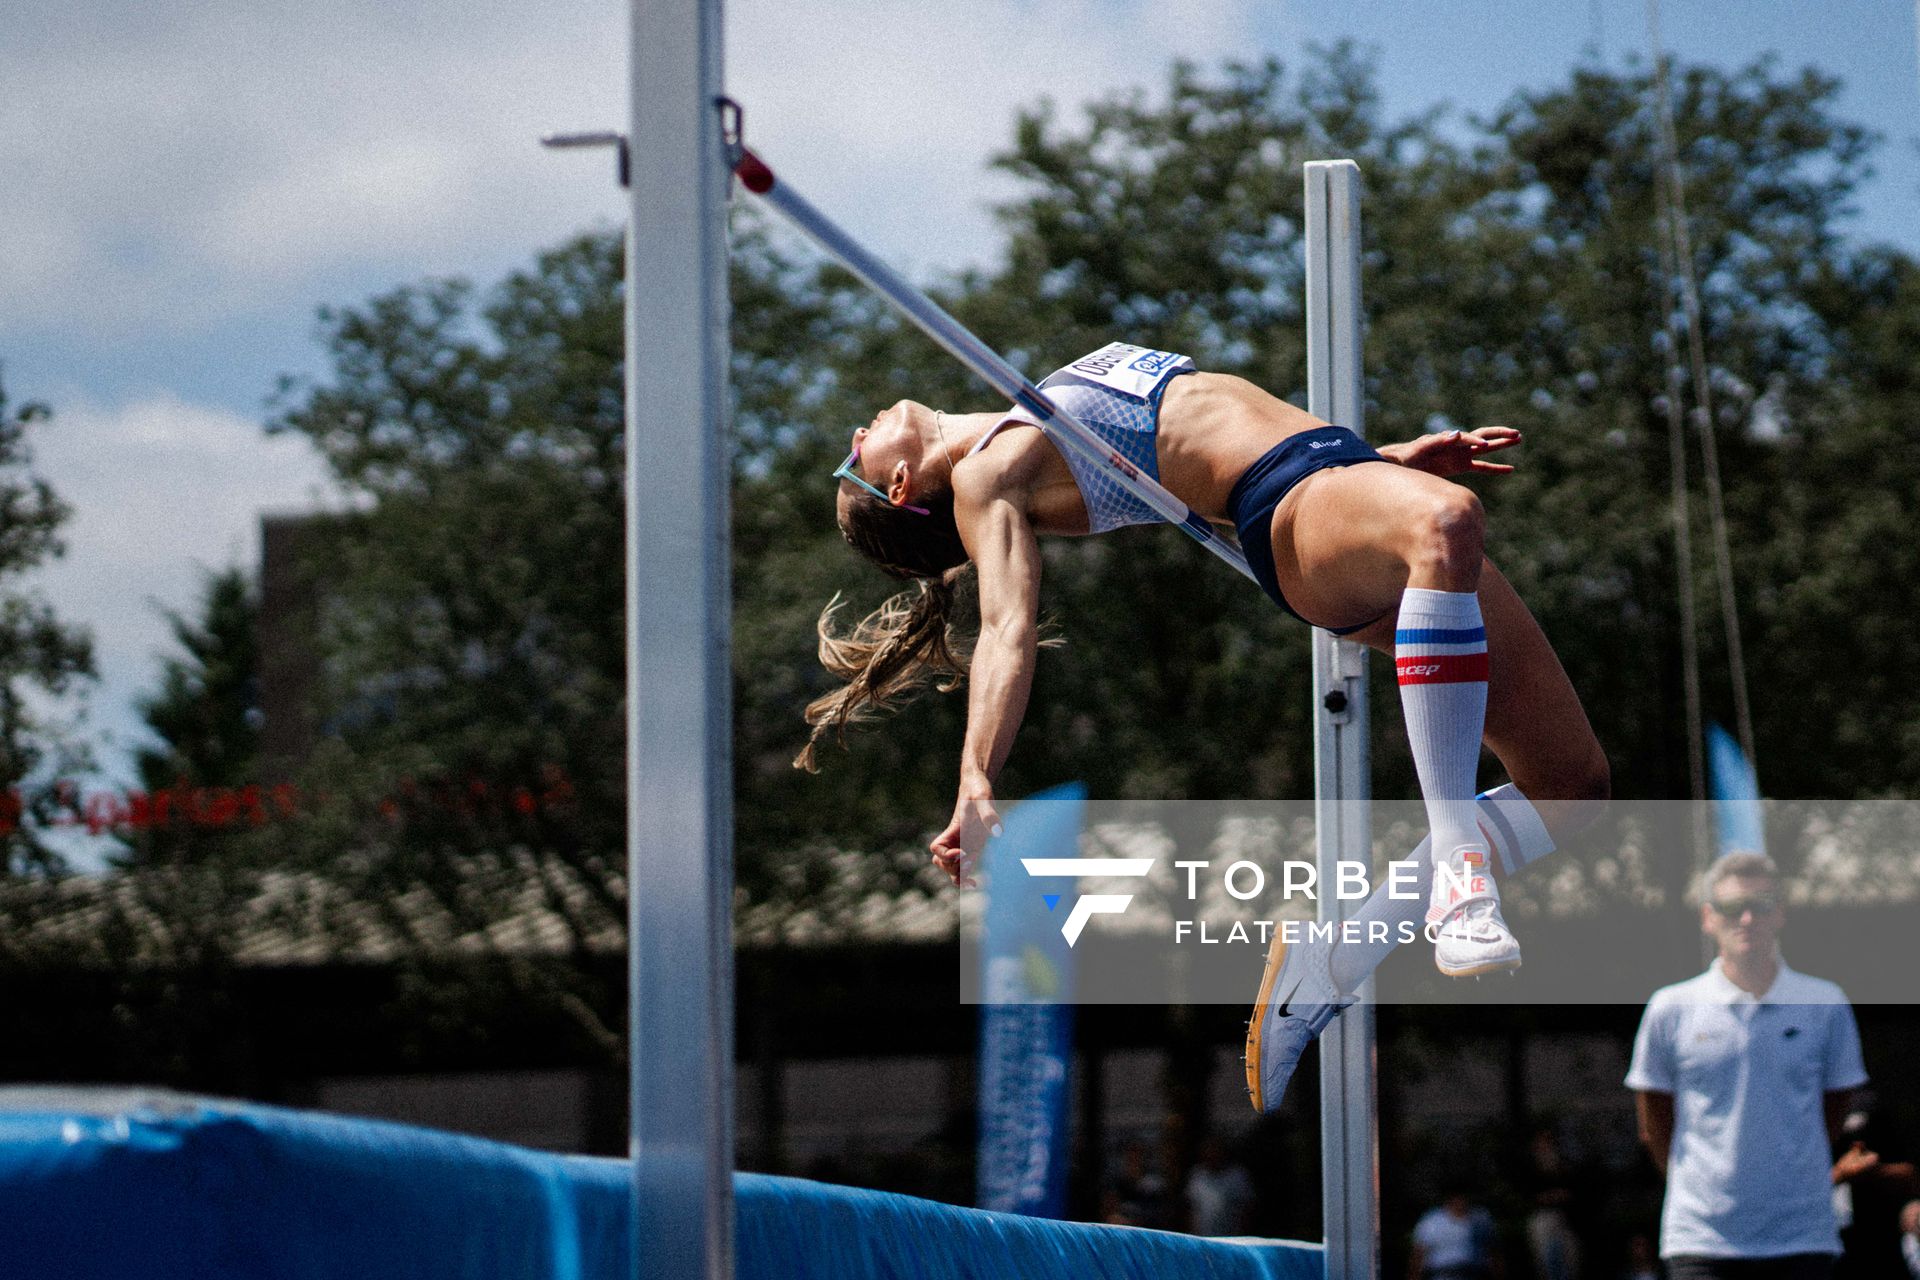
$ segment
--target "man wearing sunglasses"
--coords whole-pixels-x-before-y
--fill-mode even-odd
[[[1793,971],[1782,959],[1777,943],[1784,919],[1775,864],[1756,852],[1723,856],[1706,874],[1700,922],[1719,954],[1705,974],[1654,992],[1642,1019],[1626,1084],[1636,1092],[1641,1139],[1667,1179],[1659,1248],[1670,1280],[1826,1280],[1841,1249],[1832,1204],[1829,1153],[1855,1089],[1866,1083],[1857,1028],[1845,996],[1835,984]]]

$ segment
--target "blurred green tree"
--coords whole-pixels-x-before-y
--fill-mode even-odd
[[[247,571],[234,566],[204,576],[195,617],[172,609],[162,609],[180,653],[162,659],[159,690],[139,700],[140,712],[159,744],[137,749],[134,762],[147,800],[144,819],[125,835],[130,848],[120,861],[131,867],[198,861],[232,829],[244,828],[266,806],[242,801],[247,789],[260,787],[257,600]],[[224,792],[216,801],[209,788]]]
[[[1654,231],[1659,154],[1651,73],[1579,72],[1566,87],[1518,97],[1488,125],[1501,197],[1481,212],[1514,235],[1506,265],[1521,286],[1511,308],[1521,327],[1507,346],[1484,349],[1521,362],[1519,379],[1452,380],[1463,404],[1538,429],[1528,471],[1500,491],[1498,552],[1558,642],[1613,757],[1621,794],[1685,796],[1675,565],[1666,506],[1668,365],[1678,362],[1688,410],[1703,400],[1672,340],[1681,301],[1661,273]],[[1916,780],[1857,754],[1843,761],[1805,749],[1810,709],[1842,699],[1822,650],[1836,642],[1788,619],[1780,608],[1813,567],[1800,548],[1828,524],[1818,512],[1846,499],[1837,475],[1809,468],[1810,458],[1853,452],[1857,419],[1881,417],[1877,392],[1848,376],[1836,353],[1856,348],[1851,332],[1875,324],[1875,300],[1858,273],[1881,252],[1852,244],[1842,233],[1873,139],[1833,114],[1838,82],[1811,72],[1785,76],[1764,61],[1734,73],[1690,67],[1674,75],[1676,127],[1715,416],[1711,423],[1722,474],[1764,790],[1772,796],[1855,795]],[[1703,677],[1708,715],[1730,721],[1730,692],[1719,603],[1706,568],[1706,514],[1695,496]],[[1913,702],[1890,691],[1878,705],[1856,709],[1882,732],[1913,717]],[[1897,457],[1878,472],[1906,471],[1909,492],[1916,473]],[[1688,443],[1699,476],[1698,421]],[[1849,558],[1872,552],[1871,542],[1855,541]],[[1863,640],[1857,620],[1839,627]]]
[[[490,957],[514,981],[575,1011],[584,1033],[617,1054],[617,1038],[607,1027],[619,995],[597,989],[574,958],[616,944],[624,914],[621,306],[619,237],[594,233],[550,251],[479,300],[465,281],[434,281],[395,290],[359,308],[322,311],[321,326],[334,371],[326,382],[282,382],[272,431],[304,434],[322,454],[356,509],[327,526],[302,577],[312,585],[312,638],[320,657],[314,720],[323,736],[297,779],[303,798],[300,820],[271,834],[274,858],[315,873],[304,909],[347,946],[375,944],[412,957]]]
[[[46,479],[34,471],[29,435],[53,416],[47,405],[36,402],[11,403],[0,387],[0,880],[33,873],[56,873],[65,869],[65,859],[43,839],[45,829],[70,801],[50,784],[86,768],[89,756],[54,701],[81,690],[95,676],[90,638],[82,629],[62,621],[29,581],[32,572],[65,554],[59,531],[72,512]]]
[[[1762,395],[1774,455],[1761,483],[1745,487],[1737,499],[1746,531],[1765,530],[1767,535],[1744,551],[1743,564],[1764,583],[1755,600],[1763,625],[1753,665],[1756,688],[1775,692],[1774,715],[1757,715],[1762,782],[1770,795],[1907,797],[1920,787],[1920,720],[1913,673],[1920,668],[1920,641],[1911,622],[1912,583],[1920,580],[1920,545],[1911,530],[1920,503],[1920,459],[1914,447],[1920,397],[1920,262],[1888,249],[1874,247],[1856,255],[1823,257],[1800,266],[1807,328],[1806,375],[1766,385]]]

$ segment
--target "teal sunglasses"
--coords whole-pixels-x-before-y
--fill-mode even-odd
[[[890,505],[925,516],[931,515],[928,509],[903,502],[896,504],[891,501],[887,494],[854,472],[854,468],[858,463],[860,455],[860,445],[855,445],[845,461],[833,473],[834,478],[850,480],[862,489]]]

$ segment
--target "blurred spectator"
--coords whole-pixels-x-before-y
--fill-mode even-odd
[[[1920,1198],[1907,1203],[1902,1209],[1899,1222],[1901,1232],[1900,1249],[1911,1280],[1920,1280]]]
[[[1210,1137],[1203,1142],[1199,1161],[1189,1176],[1185,1189],[1192,1234],[1204,1236],[1234,1236],[1247,1234],[1254,1196],[1250,1179],[1244,1167],[1229,1161],[1224,1144],[1218,1138]]]
[[[1655,1164],[1667,1175],[1659,1251],[1671,1280],[1827,1280],[1841,1248],[1831,1201],[1829,1151],[1854,1090],[1866,1082],[1856,1025],[1843,993],[1834,984],[1794,972],[1781,959],[1777,941],[1784,919],[1775,864],[1759,853],[1732,853],[1708,871],[1700,921],[1719,953],[1706,974],[1655,992],[1643,1016],[1626,1084],[1636,1091],[1641,1136]]]
[[[1886,1161],[1881,1154],[1882,1141],[1868,1112],[1856,1111],[1845,1118],[1832,1169],[1832,1200],[1843,1250],[1836,1268],[1836,1280],[1909,1280],[1906,1262],[1902,1256],[1901,1207],[1920,1192],[1913,1163]]]
[[[1128,1142],[1123,1149],[1120,1170],[1110,1182],[1103,1198],[1103,1219],[1109,1223],[1156,1228],[1169,1226],[1166,1179],[1150,1165],[1147,1144],[1136,1139]]]
[[[1502,1268],[1495,1245],[1494,1220],[1485,1208],[1474,1206],[1463,1189],[1450,1189],[1441,1205],[1428,1211],[1415,1225],[1408,1280],[1502,1280]]]
[[[1580,1269],[1580,1246],[1569,1217],[1574,1200],[1571,1170],[1552,1129],[1544,1127],[1535,1130],[1529,1151],[1533,1206],[1527,1222],[1527,1237],[1536,1280],[1578,1280]]]

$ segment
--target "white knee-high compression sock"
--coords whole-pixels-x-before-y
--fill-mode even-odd
[[[1330,960],[1330,974],[1341,992],[1352,992],[1407,935],[1418,937],[1418,927],[1425,919],[1432,874],[1430,837],[1406,857],[1419,867],[1419,877],[1411,887],[1414,897],[1392,898],[1388,881],[1384,881],[1349,919],[1353,922],[1344,939],[1334,944]],[[1490,843],[1497,874],[1504,879],[1555,850],[1555,843],[1533,806],[1517,787],[1507,783],[1478,797],[1477,804],[1480,830]],[[1384,938],[1368,936],[1382,934],[1371,922],[1385,922]]]
[[[1486,840],[1478,829],[1473,797],[1486,710],[1488,666],[1486,636],[1476,594],[1408,588],[1403,595],[1396,626],[1396,666],[1409,742],[1429,819],[1435,868],[1451,866],[1460,876],[1440,875],[1433,888],[1435,920],[1457,899],[1493,892],[1485,855]]]

